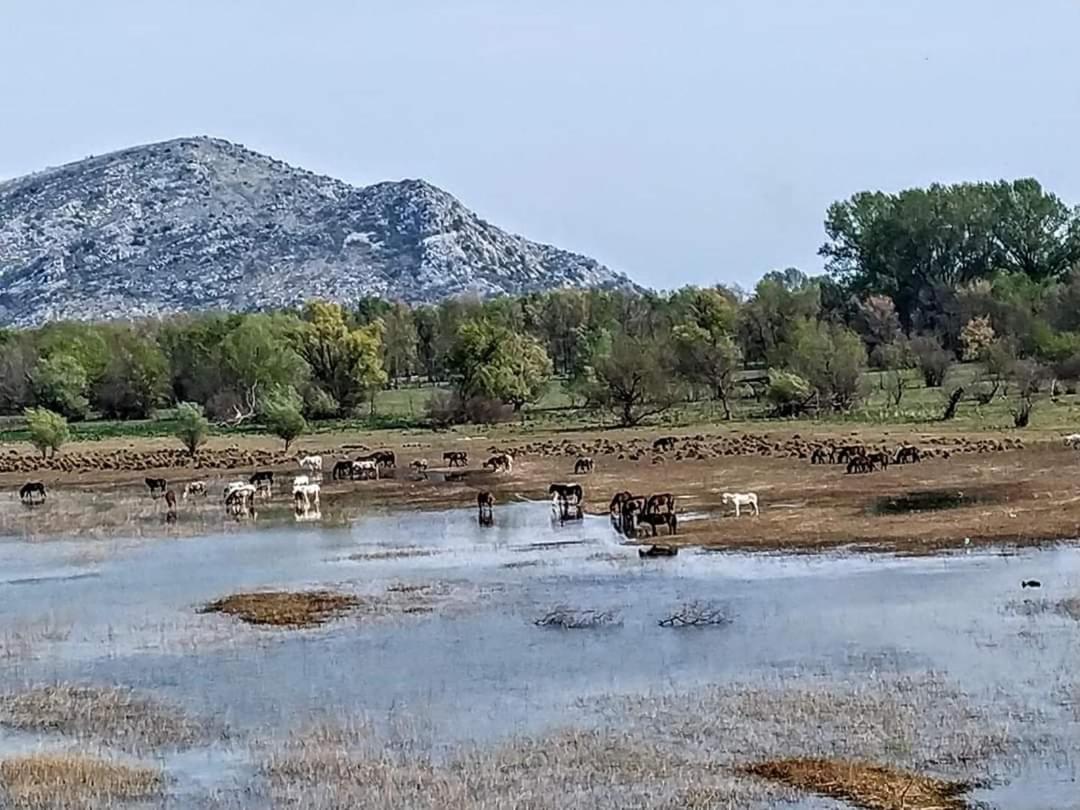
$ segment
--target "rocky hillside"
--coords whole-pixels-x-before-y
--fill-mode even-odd
[[[187,138],[127,149],[0,184],[0,324],[31,325],[58,318],[103,319],[206,309],[250,310],[295,305],[313,297],[349,301],[368,294],[419,303],[463,293],[490,295],[565,287],[628,286],[632,283],[592,259],[506,233],[476,216],[449,194],[421,180],[380,183],[363,189],[307,172],[219,139]]]

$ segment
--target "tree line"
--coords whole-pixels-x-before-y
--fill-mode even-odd
[[[0,331],[0,413],[40,409],[77,421],[93,414],[116,419],[146,418],[159,407],[183,404],[219,422],[261,421],[288,442],[306,428],[306,421],[369,413],[381,388],[420,381],[442,384],[426,414],[433,424],[504,419],[538,401],[556,377],[578,405],[605,411],[627,426],[688,400],[712,400],[730,418],[749,389],[779,416],[852,409],[865,395],[865,370],[881,369],[892,401],[899,406],[914,372],[930,387],[942,387],[956,361],[979,361],[982,372],[971,395],[986,400],[1011,392],[1026,420],[1035,391],[1049,379],[1072,381],[1080,377],[1080,216],[1033,180],[911,189],[897,194],[861,193],[831,206],[826,214],[825,275],[812,278],[794,268],[767,273],[750,291],[724,286],[683,288],[669,293],[563,290],[487,300],[460,298],[417,308],[381,299],[365,299],[347,307],[318,300],[297,311],[240,314],[210,313],[113,323],[54,322],[37,329]]]

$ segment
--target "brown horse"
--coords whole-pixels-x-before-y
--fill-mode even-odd
[[[482,491],[477,494],[478,517],[479,526],[489,526],[493,525],[493,515],[494,497],[489,491]]]

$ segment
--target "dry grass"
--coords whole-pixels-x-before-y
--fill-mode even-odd
[[[201,612],[206,613],[225,613],[252,625],[295,628],[316,626],[360,606],[361,600],[354,596],[323,590],[298,592],[278,591],[239,593],[230,595],[206,605]]]
[[[126,689],[59,684],[25,691],[0,697],[0,724],[18,730],[54,733],[134,751],[164,747],[186,747],[206,739],[207,727],[188,718],[177,709],[163,705]]]
[[[966,783],[944,780],[872,764],[821,759],[796,758],[767,761],[746,766],[745,772],[762,778],[779,782],[800,790],[847,801],[866,810],[963,810],[968,806],[962,797],[969,787]]]
[[[41,754],[8,759],[0,763],[0,780],[5,801],[3,806],[28,810],[76,810],[114,806],[118,802],[151,799],[161,794],[164,783],[161,773],[156,769],[73,755],[48,755]]]
[[[435,549],[413,548],[399,548],[397,549],[382,549],[352,554],[347,559],[354,561],[377,561],[429,557],[434,556],[438,553]]]
[[[1046,614],[1054,614],[1080,622],[1080,597],[1074,596],[1055,601],[1046,599],[1026,599],[1021,601],[1017,600],[1008,603],[1007,608],[1018,615],[1027,616],[1036,616]]]

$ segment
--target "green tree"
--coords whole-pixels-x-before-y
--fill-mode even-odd
[[[732,418],[731,403],[737,381],[737,375],[741,362],[741,353],[734,340],[718,328],[710,330],[698,323],[688,323],[675,326],[673,330],[673,343],[675,351],[676,370],[680,377],[690,384],[707,388],[711,395],[721,403],[726,420]]]
[[[360,404],[366,396],[386,383],[387,377],[382,364],[382,347],[383,325],[379,319],[363,327],[351,327],[346,321],[344,312],[340,305],[326,302],[311,302],[305,310],[305,323],[298,336],[299,351],[307,362],[318,385],[336,401],[341,411],[346,412]]]
[[[189,403],[185,402],[178,405],[176,409],[176,421],[177,425],[175,435],[182,443],[192,457],[196,455],[200,447],[206,443],[210,430],[209,422],[204,415],[202,406],[195,403]]]
[[[274,435],[281,439],[284,443],[284,449],[287,453],[293,441],[304,433],[307,429],[307,423],[302,413],[300,398],[293,390],[285,392],[277,392],[263,403],[261,416],[264,426]]]
[[[792,370],[809,383],[816,393],[820,404],[838,411],[849,410],[856,402],[860,393],[860,384],[867,360],[865,348],[860,338],[851,330],[839,325],[803,320],[797,324],[792,334],[789,365]]]
[[[115,331],[108,340],[110,357],[102,375],[92,389],[93,405],[107,418],[149,418],[167,391],[169,373],[166,359],[155,340],[129,329]]]
[[[804,413],[815,395],[815,391],[809,382],[797,374],[788,371],[776,370],[770,370],[768,379],[767,398],[772,405],[774,414],[781,417],[792,417]]]
[[[383,364],[391,381],[410,377],[415,371],[418,359],[417,344],[417,327],[411,310],[403,303],[396,303],[381,316],[384,329],[383,340]]]
[[[291,316],[273,316],[258,314],[246,316],[222,341],[220,349],[222,367],[226,373],[230,388],[239,392],[256,392],[254,397],[277,388],[291,386],[298,387],[308,378],[309,367],[293,347],[302,328],[301,322]]]
[[[62,415],[44,408],[29,408],[24,411],[31,444],[42,453],[43,459],[49,451],[54,456],[69,438],[69,430],[67,421]]]
[[[801,320],[817,318],[820,310],[820,286],[793,267],[783,271],[766,274],[758,284],[752,297],[741,307],[739,330],[743,351],[749,360],[764,360],[768,365],[782,365],[794,325]]]
[[[475,397],[494,399],[512,405],[516,411],[544,394],[552,374],[552,363],[540,342],[531,336],[513,332],[484,318],[466,320],[459,328],[457,337],[448,355],[447,365],[462,401]]]
[[[655,341],[626,335],[613,336],[610,352],[594,359],[594,372],[596,380],[596,389],[592,397],[593,401],[612,412],[623,426],[632,426],[651,416],[659,414],[671,408],[679,400],[679,392],[673,381],[673,374],[667,365],[667,354]]]
[[[59,413],[69,419],[78,421],[86,418],[89,408],[89,401],[87,397],[88,379],[86,371],[77,359],[72,355],[56,352],[37,363],[32,372],[31,381],[33,396],[36,405]]]

